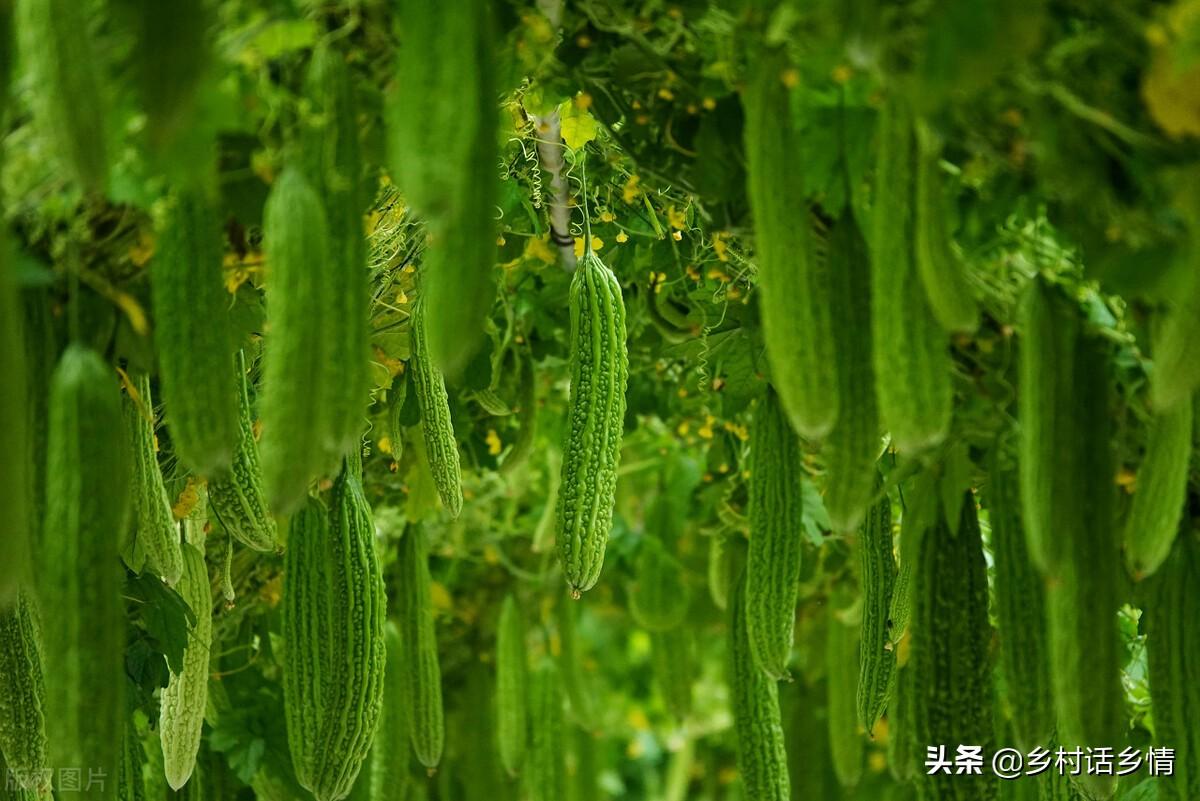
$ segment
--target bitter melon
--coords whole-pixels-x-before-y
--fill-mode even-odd
[[[143,767],[146,761],[145,753],[134,723],[131,718],[125,727],[121,741],[121,759],[116,778],[116,801],[145,801],[146,795]]]
[[[427,559],[427,547],[422,527],[411,524],[401,541],[399,563],[401,592],[398,601],[398,612],[404,643],[405,672],[412,746],[420,762],[428,768],[436,767],[441,758],[445,737],[441,676],[431,597],[431,579]]]
[[[1156,410],[1163,412],[1190,401],[1200,382],[1200,270],[1193,269],[1192,286],[1167,317],[1163,325],[1161,333],[1153,348],[1154,368],[1151,377],[1151,397]],[[1200,253],[1200,243],[1193,232],[1193,240],[1187,248],[1193,264]]]
[[[995,575],[994,580],[995,615],[999,631],[999,649],[1014,737],[1023,749],[1044,747],[1054,730],[1054,712],[1046,637],[1045,603],[1043,582],[1029,558],[1022,524],[1016,465],[1009,460],[998,441],[990,455],[989,476],[986,498],[990,521]]]
[[[138,543],[146,555],[150,568],[168,584],[175,585],[184,573],[183,557],[180,547],[180,530],[174,518],[157,457],[153,405],[148,374],[132,376],[123,404],[126,435],[129,445],[128,462],[132,466],[133,492],[133,517]]]
[[[594,728],[597,713],[592,702],[593,694],[590,690],[583,664],[583,654],[581,648],[581,641],[577,633],[578,617],[582,611],[581,605],[569,602],[564,596],[559,598],[556,608],[556,619],[558,630],[560,650],[559,661],[561,681],[569,704],[570,713],[578,725],[589,729]]]
[[[88,766],[114,777],[118,770],[125,709],[124,659],[126,622],[118,533],[126,530],[130,487],[120,396],[115,373],[94,350],[72,343],[63,353],[51,379],[46,461],[46,512],[40,546],[40,585],[55,589],[42,596],[43,619],[55,622],[44,630],[46,663],[55,667],[46,673],[46,717],[50,765]],[[95,788],[80,797],[99,798],[104,794]]]
[[[914,582],[916,594],[913,606],[910,661],[912,697],[910,706],[915,745],[918,750],[930,745],[979,745],[988,753],[994,740],[992,668],[989,657],[991,634],[988,618],[988,595],[986,567],[974,498],[968,491],[962,505],[957,535],[942,513],[921,538]],[[995,776],[985,771],[982,775],[928,775],[918,770],[918,784],[922,797],[935,801],[943,799],[995,799],[999,789]]]
[[[35,452],[30,399],[34,397],[27,389],[27,369],[20,293],[8,241],[0,235],[0,374],[6,377],[0,384],[0,454],[0,508],[6,510],[0,528],[0,611],[15,602],[19,586],[29,580],[29,525],[36,520],[33,493],[36,468],[30,466],[41,460],[31,458]],[[8,88],[0,73],[0,124],[2,124],[4,101]],[[8,9],[0,7],[0,29],[8,20]],[[0,49],[8,45],[0,31]]]
[[[898,665],[895,672],[895,683],[890,700],[887,715],[888,732],[887,755],[889,772],[896,781],[906,783],[911,781],[916,771],[916,763],[920,746],[914,741],[912,701],[915,690],[911,683],[912,670],[906,665]]]
[[[859,732],[856,693],[856,681],[859,675],[860,647],[858,626],[841,621],[838,614],[832,614],[827,624],[825,651],[827,691],[827,722],[832,760],[839,784],[846,788],[856,787],[863,776],[864,742]]]
[[[92,40],[88,6],[71,0],[17,0],[15,22],[20,41],[21,60],[28,68],[30,85],[38,88],[32,96],[37,127],[53,149],[53,155],[86,190],[99,193],[104,190],[108,173],[104,94],[99,78],[106,72]]]
[[[434,365],[453,377],[459,373],[482,342],[485,322],[495,296],[496,233],[493,218],[499,187],[495,172],[498,140],[491,0],[467,0],[439,6],[422,0],[404,0],[396,10],[401,42],[397,51],[395,88],[389,113],[390,154],[395,180],[411,204],[427,221],[430,238],[424,257],[429,302],[429,345]]]
[[[756,407],[751,436],[751,465],[749,515],[751,529],[746,579],[745,624],[755,662],[768,676],[778,680],[786,675],[791,650],[802,553],[802,495],[799,489],[802,476],[802,456],[799,441],[789,424],[779,397],[772,388],[768,387]]]
[[[606,265],[590,249],[578,263],[570,288],[570,396],[559,493],[556,508],[557,547],[567,583],[576,595],[591,588],[599,578],[611,523],[624,422],[628,363],[624,306],[619,282]]]
[[[410,348],[409,371],[421,412],[421,422],[427,463],[443,506],[454,519],[461,513],[462,497],[459,455],[443,375],[434,365],[428,346],[426,327],[427,299],[418,298],[413,307],[410,323]]]
[[[384,692],[386,601],[381,570],[374,548],[375,525],[361,487],[360,462],[352,452],[335,483],[328,521],[319,502],[312,500],[292,520],[285,569],[284,614],[287,651],[283,669],[289,745],[297,778],[320,801],[338,801],[350,792],[364,762],[378,723]]]
[[[1200,713],[1200,689],[1192,673],[1200,637],[1195,625],[1200,609],[1200,600],[1195,591],[1200,574],[1194,534],[1182,537],[1150,586],[1145,612],[1149,673],[1156,746],[1175,749],[1173,774],[1158,778],[1159,798],[1180,801],[1200,797],[1200,734],[1195,725],[1196,715]]]
[[[858,721],[870,736],[873,732],[875,724],[884,712],[892,686],[896,657],[889,623],[897,571],[893,548],[890,498],[886,494],[870,509],[860,531],[860,580],[862,587],[862,610],[857,698]],[[882,479],[876,478],[876,489],[882,489]]]
[[[783,733],[776,682],[764,674],[754,660],[745,618],[746,612],[745,590],[746,576],[744,571],[732,588],[728,613],[728,681],[737,747],[738,763],[745,798],[749,801],[789,801],[790,789]]]
[[[966,280],[964,266],[953,251],[950,233],[947,228],[949,213],[944,195],[940,162],[940,141],[927,124],[919,123],[917,127],[918,153],[914,221],[915,259],[931,312],[943,328],[949,332],[971,333],[978,327],[979,311]]]
[[[561,801],[566,795],[566,781],[564,760],[565,728],[561,682],[558,669],[553,661],[547,658],[542,661],[531,675],[530,701],[532,736],[525,772],[525,789],[530,801]]]
[[[284,515],[296,509],[304,500],[310,482],[333,467],[328,462],[326,443],[332,441],[332,411],[321,388],[341,380],[340,366],[329,359],[331,344],[326,332],[337,330],[329,319],[340,312],[338,274],[326,265],[330,236],[322,200],[298,167],[286,167],[273,186],[264,211],[264,251],[267,262],[266,299],[270,327],[266,337],[260,414],[262,433],[260,452],[265,491],[272,510]]]
[[[371,750],[371,801],[404,800],[409,784],[411,752],[404,670],[403,643],[399,627],[392,621],[388,621],[385,628],[386,664],[383,700],[377,731]]]
[[[524,622],[515,598],[508,594],[503,603],[497,629],[496,658],[496,728],[498,749],[501,761],[507,772],[513,776],[518,774],[524,759],[528,735],[527,706],[527,666]]]
[[[789,64],[781,52],[772,52],[757,58],[742,97],[745,114],[744,139],[748,174],[747,193],[753,213],[763,335],[775,385],[792,426],[805,437],[819,439],[830,432],[838,416],[841,401],[831,302],[829,267],[816,253],[801,191],[804,184],[803,143],[791,106],[791,93],[784,80]]]
[[[22,591],[10,606],[0,611],[0,747],[9,769],[0,774],[0,781],[8,785],[13,778],[15,784],[36,790],[43,781],[48,767],[47,756],[46,724],[44,712],[45,685],[43,679],[40,626],[35,602],[28,591]]]
[[[166,208],[160,221],[157,252],[151,269],[152,297],[161,389],[167,424],[175,452],[187,467],[205,477],[218,476],[230,467],[237,441],[237,386],[232,360],[234,353],[228,314],[229,298],[222,279],[223,236],[213,200],[200,190],[178,192]]]
[[[728,563],[729,557],[729,544],[726,536],[722,534],[717,534],[710,537],[707,567],[707,582],[710,596],[717,607],[722,610],[726,610],[728,605],[730,572]]]
[[[629,610],[635,621],[642,627],[652,631],[665,631],[678,625],[686,616],[690,597],[682,566],[673,555],[667,553],[664,544],[654,535],[647,533],[644,537],[636,559],[635,578],[629,593]]]
[[[255,436],[243,354],[239,354],[239,364],[242,382],[240,398],[239,425],[239,441],[231,470],[227,475],[211,480],[208,485],[208,496],[210,508],[230,535],[246,546],[258,551],[271,551],[275,549],[277,529],[275,520],[269,510],[263,488],[258,446]]]
[[[867,247],[852,210],[848,207],[831,231],[829,250],[832,310],[839,396],[839,416],[821,448],[826,463],[825,506],[833,531],[854,532],[862,520],[874,493],[873,466],[881,450],[881,435],[871,352],[870,262]]]
[[[1150,422],[1142,465],[1138,469],[1132,506],[1126,522],[1124,537],[1126,564],[1135,578],[1142,578],[1155,572],[1168,555],[1178,532],[1186,501],[1189,469],[1192,450],[1193,403],[1185,402],[1155,416]]]
[[[207,690],[212,632],[212,601],[211,586],[203,552],[194,543],[185,543],[182,549],[184,568],[179,590],[195,617],[195,623],[189,631],[182,673],[171,673],[168,685],[162,692],[159,726],[165,776],[171,788],[177,791],[188,782],[195,768],[207,700]]]
[[[651,666],[659,692],[669,712],[682,722],[691,715],[693,688],[696,667],[692,629],[681,625],[664,631],[652,632],[650,637],[651,655]]]
[[[367,245],[362,222],[369,199],[365,190],[359,140],[361,127],[354,85],[344,56],[327,42],[316,46],[306,81],[313,114],[305,133],[311,184],[321,196],[327,220],[329,250],[325,268],[331,275],[335,291],[329,299],[328,315],[321,330],[328,347],[324,358],[337,366],[336,380],[308,388],[324,393],[329,422],[323,443],[329,468],[357,446],[366,425],[366,408],[369,400],[368,287]]]
[[[914,261],[912,208],[915,150],[912,116],[903,99],[893,94],[886,101],[880,117],[871,244],[871,322],[874,370],[879,412],[897,450],[903,453],[917,452],[942,442],[949,428],[953,397],[951,377],[952,365],[946,335],[934,317]]]

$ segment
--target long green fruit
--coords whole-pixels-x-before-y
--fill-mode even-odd
[[[411,741],[418,760],[428,768],[435,768],[441,760],[445,737],[441,676],[431,596],[431,581],[424,533],[419,525],[410,525],[400,544],[398,617],[404,641],[405,675],[410,721]]]
[[[859,545],[862,593],[862,610],[857,697],[857,719],[870,736],[886,707],[893,682],[896,658],[890,627],[890,612],[897,571],[893,550],[890,499],[885,495],[871,508],[861,529]],[[876,479],[876,486],[882,489],[882,480]]]
[[[889,772],[896,781],[906,783],[911,781],[916,772],[919,747],[915,739],[912,703],[915,690],[912,686],[911,679],[913,671],[910,667],[898,665],[895,672],[895,684],[890,700],[887,716],[888,729],[887,754]]]
[[[683,567],[674,556],[666,551],[664,543],[657,536],[647,533],[644,537],[636,558],[635,573],[636,577],[629,591],[629,607],[631,615],[640,626],[651,631],[666,631],[679,625],[686,616],[690,599],[690,595],[685,579]]]
[[[1192,263],[1192,287],[1167,317],[1160,336],[1154,347],[1154,369],[1151,376],[1151,396],[1156,409],[1163,412],[1190,401],[1200,383],[1200,240],[1195,232],[1188,248],[1188,256]]]
[[[590,250],[578,264],[570,286],[570,394],[567,437],[563,447],[561,483],[556,509],[557,547],[567,583],[576,595],[591,588],[599,578],[611,523],[624,422],[628,364],[624,305],[617,277]]]
[[[74,343],[65,350],[51,380],[46,464],[47,490],[39,575],[41,586],[54,589],[42,597],[43,619],[55,622],[45,629],[46,679],[46,717],[51,766],[89,766],[115,777],[119,762],[125,703],[124,655],[126,620],[121,590],[123,574],[118,552],[119,536],[127,524],[130,484],[125,454],[121,400],[114,371],[92,350]],[[102,799],[105,793],[96,788],[80,793],[82,799]]]
[[[1157,415],[1150,421],[1143,461],[1137,472],[1136,489],[1124,532],[1125,558],[1130,572],[1139,579],[1155,572],[1169,554],[1178,533],[1186,502],[1189,469],[1192,452],[1193,403],[1185,402]]]
[[[1004,675],[1013,733],[1021,748],[1045,747],[1054,731],[1054,712],[1046,637],[1045,598],[1044,582],[1029,558],[1021,517],[1017,469],[996,444],[991,455],[986,499],[991,526],[994,567],[994,611],[999,631],[999,658]]]
[[[911,114],[900,97],[890,97],[881,112],[871,238],[871,317],[874,369],[879,412],[896,448],[903,453],[918,452],[942,442],[949,429],[953,397],[951,377],[952,366],[946,334],[934,318],[913,258],[913,229],[912,210],[915,150]]]
[[[852,210],[848,208],[834,225],[829,246],[830,274],[832,289],[830,302],[834,324],[839,394],[839,416],[822,447],[827,472],[824,502],[833,531],[855,532],[865,515],[875,490],[873,466],[881,450],[881,434],[871,353],[870,261],[867,247]]]
[[[691,715],[693,691],[696,669],[692,629],[681,625],[665,631],[652,632],[650,636],[651,654],[651,666],[659,692],[669,712],[682,722]]]
[[[403,801],[409,789],[411,752],[404,670],[403,643],[400,630],[394,621],[388,621],[385,628],[386,662],[384,695],[378,727],[371,751],[371,801]]]
[[[231,471],[225,476],[211,480],[208,485],[208,498],[210,508],[229,534],[248,547],[265,553],[276,549],[277,524],[269,509],[263,487],[263,482],[248,390],[248,382],[241,356],[239,358],[242,381],[239,417],[239,442]]]
[[[197,189],[177,193],[160,220],[157,251],[151,272],[155,333],[165,417],[175,451],[185,466],[205,477],[218,476],[230,467],[237,441],[237,383],[231,360],[234,353],[228,311],[230,300],[222,281],[223,237],[214,201]]]
[[[0,235],[0,372],[5,378],[0,384],[0,455],[0,509],[6,510],[0,527],[0,609],[15,602],[19,586],[29,579],[29,528],[35,519],[33,491],[34,470],[29,465],[34,461],[32,421],[27,384],[26,352],[20,293],[7,239]],[[8,90],[7,82],[0,79],[0,125],[3,119],[3,99]],[[7,19],[6,9],[0,9],[0,18]],[[0,48],[8,45],[0,39]]]
[[[564,759],[565,747],[565,724],[561,682],[558,669],[553,660],[544,659],[531,674],[531,710],[532,738],[525,771],[525,789],[530,801],[560,801],[566,796],[566,780]]]
[[[755,662],[764,673],[774,679],[785,677],[791,650],[802,553],[802,455],[798,438],[790,427],[779,398],[769,386],[757,405],[752,431],[749,515],[751,530],[746,578],[745,624]]]
[[[1200,634],[1195,625],[1200,609],[1200,598],[1195,591],[1200,574],[1194,535],[1189,532],[1179,543],[1163,566],[1150,589],[1146,612],[1146,626],[1151,696],[1153,704],[1156,746],[1175,749],[1174,774],[1158,778],[1159,798],[1172,801],[1200,798],[1200,734],[1195,725],[1196,715],[1200,713],[1200,687],[1192,674],[1200,645]]]
[[[162,692],[159,726],[163,755],[164,774],[172,790],[178,790],[189,782],[196,764],[206,706],[212,632],[212,599],[211,586],[203,552],[194,543],[185,543],[182,549],[184,571],[178,589],[197,620],[189,631],[182,672],[171,674],[168,685]]]
[[[947,332],[973,333],[979,324],[979,311],[966,280],[964,266],[953,251],[950,233],[947,229],[949,211],[946,207],[940,163],[940,144],[926,124],[918,124],[918,156],[914,220],[915,259],[932,315]]]
[[[502,764],[509,775],[516,776],[520,771],[525,755],[529,732],[528,725],[527,664],[524,622],[515,598],[509,594],[504,600],[497,628],[496,661],[496,729],[498,750]]]
[[[330,467],[356,447],[366,426],[366,408],[369,400],[368,285],[367,243],[362,220],[369,200],[365,189],[359,139],[361,127],[352,78],[344,56],[331,45],[321,44],[315,49],[308,75],[308,95],[313,102],[314,122],[308,131],[307,155],[310,160],[311,182],[322,198],[328,223],[329,251],[326,268],[332,275],[336,291],[329,300],[329,317],[322,333],[327,339],[326,359],[337,366],[337,380],[309,389],[324,391],[329,424],[323,444]]]
[[[145,752],[138,736],[135,724],[131,717],[121,738],[121,761],[115,778],[116,784],[115,801],[145,801],[146,795],[143,767],[146,761]]]
[[[18,784],[36,790],[48,767],[47,756],[46,722],[44,711],[45,687],[43,677],[40,627],[35,603],[28,592],[21,592],[14,603],[0,612],[0,748],[9,768],[0,776],[0,780],[8,785],[10,775]]]
[[[482,342],[485,322],[495,296],[496,237],[493,216],[499,188],[495,175],[498,139],[493,44],[492,3],[487,0],[464,0],[443,6],[420,0],[403,0],[396,11],[401,39],[396,61],[396,81],[389,115],[390,153],[394,177],[411,204],[427,221],[431,239],[423,260],[428,279],[430,353],[434,364],[453,377],[459,373]]]
[[[104,97],[99,78],[106,72],[91,38],[88,6],[71,0],[18,0],[16,7],[16,29],[20,38],[21,59],[28,69],[31,85],[38,88],[33,95],[35,120],[42,135],[52,148],[53,155],[87,191],[96,192],[104,191],[108,173]]]
[[[776,682],[764,674],[754,660],[746,621],[745,572],[733,587],[728,612],[728,681],[737,747],[738,761],[745,801],[789,801],[790,790],[784,741]]]
[[[329,318],[340,312],[338,274],[326,265],[330,236],[321,198],[299,169],[288,166],[278,178],[269,195],[264,214],[264,248],[268,266],[266,297],[270,327],[266,339],[260,412],[262,426],[261,453],[264,484],[271,508],[279,514],[291,513],[302,504],[311,481],[330,469],[325,444],[331,440],[332,414],[321,388],[341,379],[340,366],[329,360],[330,341],[325,332],[336,330]]]
[[[462,494],[459,455],[443,376],[435,366],[428,345],[426,322],[427,299],[418,298],[413,308],[410,320],[410,350],[409,369],[421,413],[421,423],[427,463],[443,506],[453,518],[457,518],[462,509]]]
[[[913,611],[910,660],[914,743],[919,750],[931,745],[955,747],[961,744],[980,745],[988,753],[994,738],[992,669],[989,656],[991,634],[988,618],[988,595],[986,567],[974,498],[967,492],[956,535],[943,515],[922,535],[914,578],[916,595]],[[918,786],[922,798],[931,801],[961,801],[996,798],[999,788],[994,775],[928,775],[918,770]]]
[[[581,641],[577,633],[578,617],[582,612],[582,605],[569,602],[566,598],[560,597],[556,606],[556,618],[560,646],[559,663],[561,680],[569,705],[570,713],[578,725],[589,730],[594,729],[597,713],[593,701],[594,694],[584,668],[584,658]]]
[[[180,546],[180,529],[173,516],[170,502],[158,462],[152,399],[148,374],[141,374],[131,378],[130,392],[125,394],[123,404],[125,428],[129,451],[127,458],[132,467],[133,491],[133,518],[138,543],[146,554],[151,569],[169,585],[175,585],[184,573],[183,555]]]
[[[747,192],[753,214],[763,332],[773,380],[794,430],[806,437],[818,439],[829,433],[839,415],[840,399],[828,264],[816,254],[802,193],[804,183],[803,144],[791,107],[790,91],[783,78],[789,63],[780,53],[772,52],[757,58],[742,98],[745,111],[744,139],[748,174]]]
[[[350,792],[364,762],[378,723],[384,691],[386,601],[381,570],[374,548],[375,531],[371,513],[362,490],[357,460],[348,459],[334,486],[328,523],[319,504],[312,500],[293,520],[285,569],[284,612],[288,654],[283,668],[289,742],[297,778],[320,801],[338,801]]]
[[[863,775],[864,742],[859,732],[856,691],[860,653],[859,632],[857,626],[844,624],[832,615],[827,624],[827,638],[825,649],[827,692],[827,728],[834,771],[841,786],[848,788],[857,786]]]
[[[781,711],[783,716],[790,788],[792,801],[810,801],[814,799],[832,799],[841,797],[841,789],[833,768],[825,712],[826,693],[824,684],[811,680],[807,682],[799,680],[780,688]]]

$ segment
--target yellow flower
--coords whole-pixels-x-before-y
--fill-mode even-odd
[[[499,436],[494,429],[489,429],[486,435],[487,450],[490,455],[497,456],[502,452],[502,443]]]
[[[582,258],[585,250],[584,239],[581,237],[575,237],[574,251],[577,258]],[[603,248],[604,244],[603,240],[596,236],[592,236],[591,245],[592,250],[598,252]]]
[[[622,192],[622,196],[625,203],[634,203],[641,193],[640,185],[640,177],[636,174],[631,174],[624,185]]]
[[[619,231],[615,238],[618,243],[626,243],[629,239],[628,235],[623,231]]]

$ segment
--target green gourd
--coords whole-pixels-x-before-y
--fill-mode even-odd
[[[1134,578],[1142,578],[1155,572],[1168,555],[1178,533],[1186,501],[1192,447],[1193,404],[1184,402],[1150,419],[1143,461],[1137,472],[1136,489],[1124,532],[1125,561]]]
[[[1154,368],[1151,374],[1151,396],[1154,407],[1161,413],[1190,402],[1200,382],[1200,269],[1196,265],[1200,250],[1200,241],[1194,232],[1187,248],[1187,255],[1192,265],[1191,285],[1182,299],[1178,300],[1164,321],[1161,332],[1153,348]]]
[[[563,711],[562,687],[558,668],[553,660],[546,658],[541,661],[530,677],[531,741],[524,774],[524,785],[529,801],[560,801],[566,796],[566,781],[564,756],[566,727]]]
[[[43,678],[41,634],[36,603],[28,591],[22,591],[11,605],[0,611],[0,749],[7,763],[7,770],[0,774],[0,783],[9,784],[10,773],[16,784],[36,790],[48,769],[45,709],[45,684]]]
[[[175,791],[187,784],[195,769],[207,701],[207,690],[213,626],[211,585],[203,551],[203,533],[199,532],[181,547],[184,570],[179,583],[179,591],[195,617],[195,622],[189,631],[182,672],[171,674],[167,687],[163,689],[160,707],[159,730],[163,753],[163,766],[168,785]],[[200,525],[198,521],[188,520],[185,525],[194,531]]]
[[[26,351],[20,293],[7,239],[0,234],[0,372],[5,378],[0,385],[0,508],[5,509],[4,522],[0,524],[0,611],[15,602],[19,586],[29,578],[29,526],[36,519],[33,494],[36,468],[32,468],[35,443],[32,429],[31,388],[27,388]],[[0,123],[3,119],[3,100],[9,89],[0,68]],[[0,20],[9,20],[8,9],[0,8]],[[7,47],[7,40],[0,34],[0,49]]]
[[[385,629],[386,658],[385,685],[378,727],[371,749],[371,801],[403,801],[409,791],[411,752],[407,699],[405,688],[403,645],[400,629],[394,621],[388,620]]]
[[[635,579],[629,590],[629,608],[632,616],[639,626],[651,631],[665,631],[680,625],[687,613],[690,595],[685,579],[683,567],[673,555],[666,552],[664,544],[658,537],[648,533],[643,539],[635,564]]]
[[[843,623],[835,612],[827,623],[825,651],[827,691],[827,725],[833,766],[839,783],[845,788],[857,787],[862,777],[864,757],[864,742],[859,730],[859,718],[856,688],[859,674],[860,646],[858,625]]]
[[[497,628],[496,659],[496,730],[499,755],[505,769],[511,777],[519,774],[524,758],[529,735],[528,714],[527,663],[524,620],[515,598],[508,594],[503,602]]]
[[[873,732],[875,724],[884,712],[893,683],[896,658],[889,622],[897,571],[893,550],[890,500],[886,494],[869,510],[860,531],[859,551],[862,610],[857,698],[857,720],[870,736]],[[882,490],[882,479],[876,478],[876,488]]]
[[[611,523],[624,423],[628,364],[624,305],[619,283],[609,268],[589,249],[578,264],[571,282],[569,297],[570,325],[570,395],[559,492],[556,508],[556,543],[565,578],[575,596],[591,588],[599,578]]]
[[[913,255],[913,197],[915,146],[912,116],[903,99],[893,94],[886,99],[880,118],[871,235],[871,320],[873,361],[879,412],[898,452],[914,454],[943,442],[949,429],[953,401],[952,366],[946,334],[933,316]]]
[[[222,282],[223,236],[214,200],[199,189],[181,191],[168,200],[158,222],[158,244],[151,270],[151,282],[155,340],[166,423],[176,455],[189,469],[206,477],[219,476],[231,467],[238,436],[236,376],[232,367],[233,345],[228,310],[230,298]]]
[[[41,597],[43,618],[55,622],[44,630],[45,664],[54,668],[46,672],[46,717],[50,765],[89,766],[115,777],[119,765],[127,680],[124,669],[126,618],[122,593],[123,570],[119,558],[119,533],[127,529],[130,489],[120,396],[115,371],[93,350],[73,343],[63,353],[51,379],[46,461],[46,512],[40,545],[40,586],[55,588]],[[104,794],[96,787],[79,795],[82,799],[102,798]]]
[[[254,426],[243,354],[238,354],[242,383],[239,404],[239,440],[231,471],[222,477],[211,480],[208,485],[209,507],[229,534],[244,545],[258,551],[268,552],[276,549],[277,524],[269,509],[264,491],[258,444],[254,434]]]
[[[429,350],[426,329],[426,311],[428,301],[418,298],[414,306],[410,320],[410,347],[409,372],[421,412],[421,422],[427,463],[443,506],[453,518],[457,518],[462,509],[462,496],[459,454],[450,412],[449,401],[442,374],[435,366]]]
[[[751,467],[749,513],[751,530],[746,575],[745,624],[755,662],[767,676],[777,680],[787,675],[787,665],[791,650],[802,553],[802,455],[798,438],[791,429],[778,395],[769,386],[758,401],[751,436]]]
[[[127,458],[132,468],[133,490],[133,518],[138,544],[146,555],[150,568],[169,585],[175,585],[184,573],[183,555],[180,546],[180,529],[173,516],[170,502],[158,462],[153,407],[149,377],[143,373],[132,377],[123,404],[125,427],[129,450]]]
[[[143,767],[146,761],[145,753],[132,718],[130,719],[121,738],[121,760],[116,776],[116,801],[145,801],[146,793]]]
[[[581,641],[577,633],[578,619],[582,612],[581,604],[573,603],[561,596],[556,605],[556,620],[558,629],[560,650],[559,666],[560,680],[567,698],[571,715],[577,724],[586,729],[594,729],[597,712],[592,702],[594,695],[584,669],[584,655]]]
[[[690,718],[692,710],[693,687],[697,671],[693,633],[685,624],[663,631],[652,632],[650,636],[650,647],[651,665],[656,685],[668,711],[680,722]]]
[[[411,742],[419,761],[428,768],[435,768],[441,759],[445,738],[442,684],[431,596],[431,584],[425,535],[420,525],[410,525],[400,543],[398,617],[405,645],[403,651],[405,662],[404,671],[409,711]]]

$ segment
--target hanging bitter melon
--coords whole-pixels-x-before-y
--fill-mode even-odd
[[[527,663],[524,622],[515,598],[508,594],[503,602],[497,628],[496,659],[496,689],[495,693],[497,742],[500,759],[509,775],[517,776],[524,760],[528,737]]]
[[[897,574],[893,546],[890,499],[884,495],[869,511],[860,531],[860,580],[862,587],[862,610],[857,698],[858,721],[870,736],[886,707],[893,682],[896,657],[889,625],[891,605]],[[875,487],[882,491],[882,480],[877,477]]]
[[[43,780],[48,767],[45,712],[45,689],[42,664],[41,634],[35,601],[29,591],[21,591],[13,603],[0,611],[0,749],[9,768],[0,775],[0,781],[9,784],[11,777],[19,785],[35,790]]]
[[[420,762],[428,768],[435,768],[441,760],[445,737],[442,684],[431,596],[431,582],[425,533],[419,525],[412,524],[403,536],[400,547],[400,596],[398,600],[398,617],[404,642],[405,674],[412,746]]]
[[[182,672],[171,674],[168,685],[162,692],[159,725],[165,776],[172,790],[178,790],[189,782],[196,764],[206,706],[212,632],[212,601],[211,586],[203,552],[203,534],[182,546],[184,570],[178,589],[195,617],[195,622],[189,631]],[[190,520],[185,525],[198,526]]]
[[[1150,420],[1143,462],[1138,469],[1132,505],[1125,527],[1124,539],[1126,563],[1135,578],[1142,578],[1155,572],[1168,555],[1178,533],[1186,501],[1189,470],[1192,451],[1193,404],[1188,401],[1156,415]]]
[[[150,568],[170,585],[177,584],[184,571],[183,556],[180,545],[180,529],[174,518],[157,457],[153,407],[148,374],[132,375],[123,405],[126,435],[129,445],[128,461],[132,465],[133,493],[133,517],[138,544],[146,555]]]
[[[461,513],[462,497],[459,455],[443,376],[435,366],[428,345],[426,323],[427,300],[419,297],[413,307],[410,322],[410,346],[409,372],[421,412],[421,422],[427,463],[443,506],[454,519]]]

